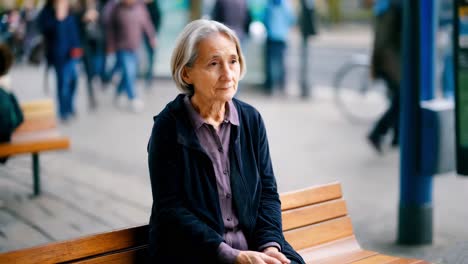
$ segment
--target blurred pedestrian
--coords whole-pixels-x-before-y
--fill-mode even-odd
[[[17,100],[15,96],[11,91],[9,75],[8,74],[9,70],[13,63],[14,58],[12,53],[8,46],[4,44],[0,44],[0,143],[5,142],[9,142],[14,131],[23,121],[23,115]],[[0,163],[5,163],[8,158],[0,157]]]
[[[246,0],[216,0],[212,13],[212,19],[219,22],[224,24],[233,30],[241,41],[241,46],[245,46],[245,40],[247,36],[248,32],[248,28],[251,21],[251,17]]]
[[[289,0],[269,0],[266,7],[263,22],[266,28],[267,33],[265,61],[265,89],[268,94],[274,94],[277,85],[280,93],[284,95],[286,92],[286,70],[285,59],[288,37],[290,30],[295,23],[296,19]]]
[[[143,101],[137,96],[135,86],[138,68],[138,64],[137,49],[141,46],[144,35],[150,40],[151,47],[155,48],[156,39],[155,30],[150,19],[148,12],[144,4],[138,0],[121,0],[113,10],[110,19],[110,26],[108,29],[107,48],[108,52],[116,52],[118,69],[121,73],[121,80],[117,88],[116,98],[116,102],[119,106],[123,105],[124,98],[122,94],[125,91],[130,102],[131,109],[135,112],[140,112],[143,108]]]
[[[149,250],[151,263],[190,263],[195,264],[234,263],[283,263],[299,264],[305,262],[284,238],[281,221],[281,206],[271,162],[265,126],[259,112],[253,107],[234,98],[239,80],[245,74],[245,63],[239,41],[234,32],[223,24],[209,20],[196,20],[187,25],[178,38],[172,56],[171,65],[172,77],[182,92],[154,118],[154,124],[148,146],[148,160],[153,199],[153,205],[150,219]]]
[[[328,9],[329,19],[332,24],[336,24],[340,23],[342,18],[341,15],[341,0],[327,0],[328,5]]]
[[[382,153],[382,142],[384,137],[391,128],[393,131],[393,138],[391,144],[397,147],[399,140],[399,121],[401,68],[401,48],[402,18],[402,9],[400,1],[394,0],[376,0],[374,4],[375,24],[375,34],[373,50],[371,62],[371,75],[375,78],[382,79],[385,83],[391,97],[391,101],[389,106],[385,113],[381,116],[367,137],[372,146],[380,153]]]
[[[41,12],[38,19],[39,26],[43,35],[46,40],[46,55],[47,63],[54,67],[56,73],[59,116],[62,121],[67,121],[76,115],[74,104],[74,98],[78,83],[78,78],[76,66],[77,60],[81,57],[83,52],[80,46],[79,32],[78,23],[76,17],[70,13],[70,6],[68,0],[48,0]]]
[[[84,50],[83,63],[86,75],[86,80],[88,95],[90,109],[95,109],[97,106],[97,102],[95,96],[95,91],[93,83],[94,76],[101,76],[103,61],[104,39],[103,32],[99,22],[99,14],[97,8],[97,4],[96,0],[80,0],[78,10],[80,36],[83,49]]]
[[[302,40],[301,45],[301,65],[300,77],[301,97],[306,98],[310,96],[310,87],[309,64],[309,49],[308,44],[310,37],[317,34],[315,12],[315,0],[301,0],[300,2],[301,6],[300,11],[299,22],[301,33]]]
[[[23,19],[25,22],[25,33],[23,45],[24,55],[24,59],[26,59],[31,63],[36,65],[41,63],[43,59],[44,47],[43,40],[36,22],[40,10],[37,6],[37,1],[33,0],[24,0],[21,12]]]
[[[107,50],[108,35],[108,31],[109,31],[111,27],[110,22],[111,24],[111,16],[115,7],[116,7],[120,0],[99,0],[102,7],[99,13],[100,15],[100,22],[103,28],[104,34],[105,49],[104,60],[104,72],[102,78],[103,84],[103,88],[106,88],[111,81],[113,80],[114,76],[118,69],[118,66],[115,57],[116,57],[115,53]]]
[[[156,51],[156,47],[152,45],[152,41],[146,37],[144,42],[147,55],[148,63],[145,76],[146,86],[149,87],[152,85],[154,78],[154,67]],[[150,16],[151,21],[156,32],[158,34],[161,23],[161,11],[159,5],[158,0],[145,0],[145,4],[147,9]]]

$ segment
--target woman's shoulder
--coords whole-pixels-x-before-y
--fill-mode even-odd
[[[183,108],[183,97],[186,95],[180,94],[176,97],[176,98],[168,103],[157,115],[153,116],[153,120],[155,124],[162,125],[166,126],[176,122],[177,116],[183,113],[184,109]]]

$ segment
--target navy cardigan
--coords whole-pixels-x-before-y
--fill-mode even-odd
[[[200,144],[191,124],[183,101],[184,95],[180,94],[174,101],[170,102],[160,114],[154,117],[154,125],[148,147],[148,159],[153,198],[149,238],[150,242],[149,253],[154,263],[217,263],[217,248],[223,240],[224,226],[221,214],[215,176],[211,160]],[[305,263],[285,240],[282,232],[281,215],[281,206],[271,162],[267,138],[263,121],[259,113],[251,106],[236,99],[232,99],[239,114],[239,128],[233,126],[231,133],[230,148],[231,184],[234,206],[238,216],[241,228],[246,236],[250,250],[258,250],[258,247],[268,242],[277,242],[281,247],[284,254],[295,263]]]

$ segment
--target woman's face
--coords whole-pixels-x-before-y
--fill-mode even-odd
[[[225,35],[221,33],[214,33],[198,43],[198,57],[192,67],[185,67],[183,74],[184,81],[194,86],[194,96],[200,97],[206,101],[218,101],[227,102],[233,98],[237,90],[238,81],[240,76],[240,69],[239,58],[236,47],[236,44]]]

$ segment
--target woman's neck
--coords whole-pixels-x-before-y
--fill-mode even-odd
[[[194,108],[200,115],[204,119],[206,123],[210,124],[218,130],[219,125],[224,121],[226,108],[226,102],[220,101],[208,101],[194,95],[191,98],[191,102]]]

